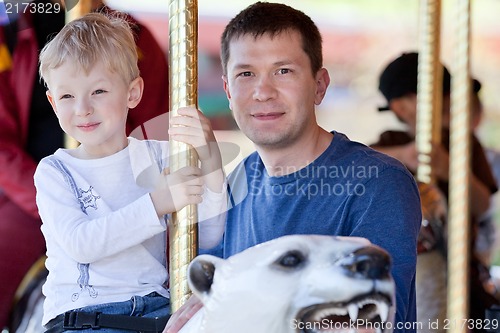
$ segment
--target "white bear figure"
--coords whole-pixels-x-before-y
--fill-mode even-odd
[[[188,278],[191,289],[201,300],[204,306],[182,329],[181,333],[296,333],[300,332],[309,333],[334,330],[338,332],[392,332],[395,307],[395,286],[390,272],[391,262],[388,253],[363,238],[310,235],[293,235],[279,238],[250,248],[225,260],[210,255],[201,255],[195,258],[189,267]]]

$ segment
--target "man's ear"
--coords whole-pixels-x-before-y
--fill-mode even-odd
[[[56,114],[57,114],[57,110],[54,98],[49,89],[48,91],[47,89],[46,94],[47,98],[53,109]]]
[[[203,302],[207,296],[210,292],[214,277],[217,266],[225,260],[211,255],[198,255],[190,264],[188,270],[188,282],[190,287],[194,294],[198,296]]]
[[[143,79],[140,76],[135,79],[129,84],[128,97],[127,105],[130,109],[134,108],[138,105],[141,100],[144,88],[144,83]]]
[[[228,98],[229,106],[230,110],[232,110],[231,99],[231,95],[229,90],[229,86],[226,74],[221,77],[223,81],[223,88],[226,94],[227,100]]]
[[[330,77],[328,72],[326,68],[322,68],[317,72],[315,77],[316,83],[316,88],[315,105],[319,105],[322,101],[326,93],[328,87],[330,83]]]

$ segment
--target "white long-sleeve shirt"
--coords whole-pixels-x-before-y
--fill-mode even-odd
[[[168,142],[154,141],[140,141],[129,137],[129,146],[119,152],[103,158],[86,160],[74,158],[64,149],[60,149],[53,155],[42,160],[37,168],[34,179],[37,190],[37,203],[43,223],[41,228],[46,240],[47,250],[46,268],[50,271],[42,290],[45,296],[43,324],[60,314],[69,310],[91,305],[125,301],[135,295],[143,296],[155,291],[168,298],[168,292],[164,286],[168,278],[165,253],[166,245],[166,224],[164,219],[158,217],[149,194],[161,172],[168,164]],[[215,193],[206,188],[199,209],[199,234],[200,248],[209,247],[218,243],[224,231],[226,196],[224,185],[220,193]]]

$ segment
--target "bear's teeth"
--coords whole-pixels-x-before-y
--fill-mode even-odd
[[[317,316],[317,320],[320,320],[332,315],[345,315],[346,313],[347,312],[343,309],[335,308],[329,308],[321,311]]]
[[[380,317],[383,322],[387,321],[389,313],[389,306],[387,303],[383,302],[377,302],[377,306],[378,312]]]
[[[350,319],[355,322],[358,318],[359,309],[357,305],[353,304],[349,304],[348,307],[348,311]]]

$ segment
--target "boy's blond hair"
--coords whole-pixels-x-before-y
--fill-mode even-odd
[[[50,80],[49,75],[50,70],[57,68],[67,61],[73,62],[87,73],[92,69],[96,62],[101,61],[110,71],[120,74],[127,84],[139,76],[139,71],[137,63],[138,58],[134,36],[129,24],[123,16],[116,14],[112,16],[99,13],[90,13],[65,25],[61,31],[43,48],[40,54],[40,75],[48,85]]]

